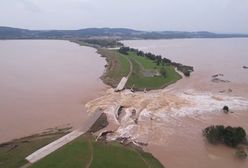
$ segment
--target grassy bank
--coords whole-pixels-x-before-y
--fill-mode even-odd
[[[0,168],[15,168],[20,167],[26,164],[27,162],[25,159],[28,155],[34,152],[44,146],[61,137],[67,133],[68,133],[69,129],[70,128],[65,128],[63,129],[53,129],[43,133],[30,136],[19,139],[14,140],[0,145]]]
[[[65,128],[61,129],[57,128],[38,134],[16,140],[0,145],[0,168],[15,168],[24,166],[26,168],[28,167],[33,168],[97,168],[101,167],[102,168],[127,168],[125,167],[134,168],[162,168],[163,166],[158,160],[154,158],[151,154],[141,151],[141,149],[122,145],[116,142],[105,142],[107,141],[96,142],[94,137],[89,133],[83,135],[69,143],[37,162],[33,164],[29,164],[24,158],[39,149],[64,135],[69,132],[70,128]],[[101,115],[98,119],[93,125],[90,130],[94,132],[104,127],[108,124],[101,125],[106,120],[105,115]]]
[[[122,77],[127,76],[130,70],[130,65],[127,58],[115,50],[101,49],[99,49],[98,52],[100,54],[104,57],[106,58],[107,62],[106,72],[104,74],[101,78],[105,84],[115,87],[117,86]]]
[[[175,82],[180,79],[181,79],[181,76],[176,72],[174,67],[170,65],[157,65],[157,63],[145,57],[138,56],[134,53],[133,52],[129,52],[127,56],[132,63],[133,65],[133,71],[128,81],[127,86],[129,88],[133,86],[138,90],[143,89],[145,88],[149,90],[154,89],[158,89],[163,88]],[[159,74],[162,68],[165,68],[166,73],[165,77],[161,75],[151,75],[152,74]],[[145,73],[149,73],[151,74],[150,75],[146,76]]]
[[[143,90],[145,87],[147,90],[158,89],[163,88],[175,82],[180,79],[181,79],[181,75],[176,72],[174,67],[170,65],[157,65],[157,63],[145,57],[138,56],[135,52],[128,52],[128,55],[121,54],[116,50],[99,49],[99,53],[105,57],[108,63],[106,71],[102,78],[105,83],[113,87],[117,86],[122,77],[126,76],[130,73],[131,74],[127,83],[126,87],[129,88],[133,87],[138,90]],[[164,68],[166,72],[165,76],[160,75],[161,68]]]
[[[123,145],[116,143],[95,142],[90,135],[84,135],[51,154],[40,161],[31,166],[31,168],[46,168],[50,167],[57,168],[80,168],[84,167],[97,168],[127,168],[125,167],[134,168],[160,168],[164,167],[150,154],[128,147],[124,147]]]

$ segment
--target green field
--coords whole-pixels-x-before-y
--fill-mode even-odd
[[[0,145],[0,168],[17,168],[22,166],[28,162],[25,159],[25,157],[44,146],[59,138],[67,133],[66,130],[61,130],[61,131],[53,133],[51,133],[39,134],[19,139],[6,143]]]
[[[107,71],[103,79],[104,82],[114,87],[116,87],[121,78],[128,75],[130,70],[132,71],[126,86],[128,88],[134,87],[138,90],[143,90],[145,87],[147,90],[158,89],[163,88],[171,84],[176,82],[177,80],[181,79],[181,75],[176,72],[174,67],[170,65],[157,65],[157,63],[145,57],[138,56],[133,52],[128,52],[128,55],[124,55],[120,53],[116,50],[103,50],[105,51],[100,53],[107,57],[108,65]],[[160,74],[160,69],[164,67],[166,70],[166,77],[159,75],[154,74]],[[151,75],[144,75],[149,74]]]
[[[116,143],[95,142],[90,136],[84,135],[77,139],[61,148],[50,155],[39,161],[31,166],[31,168],[82,168],[86,167],[95,168],[156,168],[161,168],[163,167],[158,160],[155,159],[151,154],[142,152],[137,150],[130,147],[125,147],[120,144]]]
[[[133,70],[132,74],[129,79],[127,85],[130,89],[134,84],[134,88],[140,89],[144,89],[145,88],[149,90],[152,89],[159,89],[169,85],[175,82],[180,79],[181,79],[181,76],[175,71],[174,67],[167,65],[164,66],[166,70],[166,77],[160,76],[147,77],[143,75],[143,71],[145,70],[154,71],[158,71],[158,73],[163,66],[161,65],[158,66],[156,63],[149,59],[145,57],[137,56],[135,53],[129,52],[129,55],[127,56],[132,63],[133,65]]]

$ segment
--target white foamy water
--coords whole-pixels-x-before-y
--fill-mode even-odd
[[[248,99],[241,97],[237,97],[222,95],[218,95],[210,93],[203,93],[195,92],[190,91],[190,92],[181,93],[177,94],[184,99],[191,103],[190,107],[183,107],[183,108],[172,111],[173,115],[179,116],[194,115],[194,114],[198,115],[204,113],[217,112],[221,111],[222,107],[228,105],[229,109],[234,111],[241,110],[247,110],[248,106]]]
[[[160,128],[166,127],[169,123],[177,127],[183,126],[183,120],[187,117],[196,120],[203,120],[212,114],[221,116],[226,114],[221,110],[225,105],[229,105],[230,111],[234,113],[229,115],[235,116],[237,111],[248,110],[248,99],[241,97],[231,96],[220,94],[214,94],[210,92],[199,92],[192,90],[188,90],[182,93],[169,89],[165,89],[162,91],[153,91],[145,93],[140,92],[134,93],[127,91],[119,92],[121,93],[110,92],[106,95],[90,102],[86,106],[90,112],[94,112],[96,108],[102,108],[107,115],[110,121],[120,125],[119,127],[112,136],[108,138],[112,140],[118,137],[130,137],[131,139],[143,142],[149,142],[151,127],[156,128],[158,132],[164,130]],[[118,122],[116,118],[116,109],[119,105],[125,107],[125,114]],[[158,144],[165,143],[159,138],[157,139],[153,139],[152,144]],[[176,130],[171,129],[165,135],[172,134]],[[132,117],[132,112],[133,110],[137,111],[135,117]],[[137,118],[138,124],[134,123]]]

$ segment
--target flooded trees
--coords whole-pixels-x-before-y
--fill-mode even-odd
[[[228,146],[232,147],[236,147],[240,144],[244,143],[246,140],[246,134],[245,130],[241,127],[233,127],[229,126],[225,127],[222,125],[218,125],[216,126],[210,126],[206,128],[203,130],[203,134],[207,139],[209,143],[215,144],[222,143],[227,145]]]
[[[223,112],[226,113],[230,112],[229,111],[229,107],[228,106],[224,106],[223,108]]]
[[[243,147],[239,147],[236,152],[235,154],[237,158],[238,158],[242,160],[243,160],[247,158],[247,154],[244,148]]]

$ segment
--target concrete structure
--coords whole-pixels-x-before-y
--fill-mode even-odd
[[[83,134],[84,132],[77,130],[74,131],[62,137],[55,141],[40,149],[25,158],[25,159],[31,163],[33,163],[41,159],[55,151],[61,147],[75,139]]]
[[[123,77],[119,83],[115,90],[116,92],[120,91],[124,89],[126,84],[128,80],[128,77]]]
[[[87,132],[89,128],[85,128],[82,130],[75,130],[68,134],[49,144],[36,151],[30,155],[25,158],[29,163],[33,163],[45,157],[63,146],[77,138],[82,135],[86,132]],[[97,109],[96,112],[89,115],[89,118],[85,124],[86,125],[93,125],[94,122],[101,116],[102,112],[101,110]],[[28,163],[27,165],[29,165]],[[26,168],[25,166],[24,168]]]

